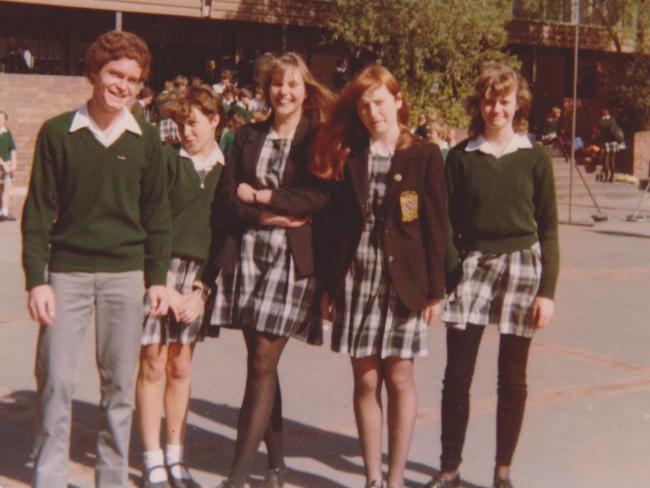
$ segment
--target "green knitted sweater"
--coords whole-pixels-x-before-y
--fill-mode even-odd
[[[146,285],[165,284],[170,257],[170,228],[171,220],[167,191],[165,168],[162,157],[160,140],[154,127],[141,121],[142,136],[126,131],[110,147],[104,147],[88,129],[68,132],[75,112],[68,112],[46,121],[38,134],[29,189],[24,208],[21,226],[23,238],[23,265],[28,289],[47,282],[46,268],[54,272],[117,272],[144,269]]]
[[[450,151],[446,161],[446,178],[449,202],[449,215],[452,230],[450,234],[451,240],[447,255],[447,276],[458,270],[459,252],[477,250],[488,253],[508,253],[528,248],[539,240],[542,257],[542,277],[538,295],[553,299],[559,270],[558,220],[554,179],[551,160],[541,145],[520,149],[499,158],[477,151],[465,151],[467,140]]]

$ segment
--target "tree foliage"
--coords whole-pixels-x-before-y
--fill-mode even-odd
[[[451,123],[460,126],[467,123],[462,101],[471,93],[473,82],[484,63],[502,61],[516,66],[516,60],[503,52],[507,38],[505,27],[511,16],[511,2],[506,0],[335,0],[337,13],[330,23],[334,40],[343,42],[355,57],[365,60],[378,61],[390,69],[401,82],[415,114],[434,111]]]
[[[648,50],[648,32],[650,16],[650,0],[579,0],[580,25],[591,25],[603,27],[618,53],[624,52],[624,45],[631,46],[635,51]],[[550,21],[573,22],[572,9],[573,0],[513,0],[518,15],[525,18]]]
[[[607,95],[607,101],[609,106],[620,110],[618,121],[628,134],[640,130],[650,130],[650,58],[643,54],[637,54],[632,62],[628,64],[619,83],[612,88]]]

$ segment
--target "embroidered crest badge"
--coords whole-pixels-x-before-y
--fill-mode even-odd
[[[418,217],[418,194],[414,191],[405,191],[400,194],[400,202],[402,221],[405,222],[410,222],[416,220]]]

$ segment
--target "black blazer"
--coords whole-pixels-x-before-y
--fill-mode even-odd
[[[324,210],[327,201],[326,184],[308,171],[311,145],[317,129],[318,123],[303,116],[296,130],[283,174],[281,187],[273,190],[271,204],[266,206],[241,203],[236,196],[237,186],[244,181],[257,189],[256,165],[266,137],[271,127],[272,120],[246,125],[237,131],[230,154],[226,159],[226,165],[217,188],[212,211],[212,238],[210,256],[204,269],[203,278],[204,283],[213,284],[219,269],[232,270],[238,261],[241,237],[248,229],[260,226],[259,221],[262,210],[268,210],[282,215],[301,216],[313,215]],[[287,230],[289,245],[299,279],[314,274],[314,261],[312,225],[308,224]]]
[[[439,148],[432,144],[415,142],[410,147],[396,151],[388,174],[386,194],[383,205],[385,216],[382,245],[391,282],[403,304],[413,311],[422,310],[429,299],[444,297],[445,266],[444,259],[447,240],[446,221],[447,217],[446,194],[443,176],[443,161]],[[331,185],[331,204],[322,231],[318,232],[323,244],[319,252],[319,274],[324,289],[333,299],[340,289],[358,247],[365,218],[371,210],[368,205],[369,178],[368,173],[368,148],[352,152],[346,162],[342,181]]]

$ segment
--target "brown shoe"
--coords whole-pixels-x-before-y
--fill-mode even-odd
[[[282,469],[275,468],[267,470],[262,486],[264,488],[282,488],[284,485],[286,472],[286,468]]]

